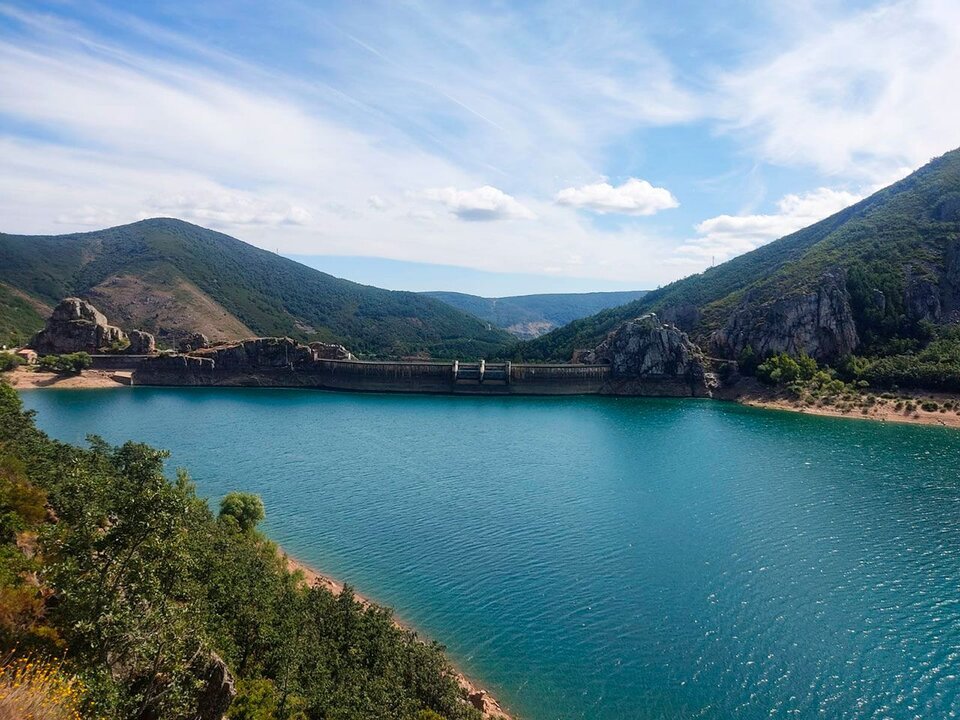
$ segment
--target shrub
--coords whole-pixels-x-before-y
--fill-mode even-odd
[[[24,657],[6,661],[0,668],[0,720],[81,720],[80,706],[84,691],[82,684],[74,677],[67,677],[62,666],[45,660]]]
[[[40,369],[61,374],[79,374],[81,371],[90,367],[92,363],[89,353],[84,352],[59,355],[48,355],[40,358],[38,365]]]
[[[12,371],[22,363],[21,359],[15,354],[7,352],[0,352],[0,372]]]
[[[921,405],[921,409],[927,412],[933,412],[938,411],[939,407],[938,403],[931,401],[924,401]]]
[[[815,361],[804,353],[795,359],[786,353],[780,353],[767,359],[757,367],[756,374],[761,381],[772,385],[793,383],[797,381],[810,381],[817,373],[818,367]]]
[[[250,493],[238,492],[231,492],[222,499],[220,508],[219,519],[234,524],[244,533],[252,530],[265,518],[265,511],[263,503],[259,496]]]

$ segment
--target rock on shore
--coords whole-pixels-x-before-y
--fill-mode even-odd
[[[127,336],[121,329],[108,323],[106,316],[89,303],[79,298],[71,297],[63,300],[54,309],[43,330],[39,331],[31,341],[30,346],[42,355],[80,352],[97,353],[100,349],[127,342]]]
[[[715,384],[715,379],[707,370],[707,360],[702,351],[687,335],[675,326],[661,322],[653,313],[623,323],[593,350],[578,353],[575,359],[584,364],[610,364],[614,381],[624,394],[682,395],[709,396]]]

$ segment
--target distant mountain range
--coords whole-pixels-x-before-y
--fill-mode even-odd
[[[643,297],[647,291],[540,294],[493,298],[489,298],[454,292],[437,291],[423,293],[506,330],[520,339],[531,339],[576,320],[596,313],[602,310],[626,304]]]
[[[960,321],[960,149],[937,158],[904,179],[822,221],[727,262],[644,295],[641,299],[576,321],[517,347],[516,356],[531,360],[568,360],[576,348],[592,348],[622,321],[653,311],[688,331],[697,342],[715,354],[735,357],[747,351],[763,355],[775,351],[806,352],[825,360],[835,360],[848,353],[874,357],[899,355],[904,357],[925,347],[935,329]]]
[[[356,353],[392,358],[424,353],[434,357],[479,357],[501,352],[516,340],[510,334],[433,298],[412,292],[395,292],[344,281],[223,234],[175,219],[157,218],[99,231],[56,236],[25,236],[0,234],[0,342],[10,344],[26,341],[42,325],[51,308],[65,296],[79,296],[99,307],[115,325],[152,331],[165,345],[193,332],[201,332],[214,340],[229,340],[257,335],[340,342]]]

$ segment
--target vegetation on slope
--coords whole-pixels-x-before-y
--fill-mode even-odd
[[[387,291],[339,279],[219,233],[174,219],[153,219],[100,231],[60,236],[20,236],[0,234],[0,281],[49,306],[70,295],[88,297],[115,323],[125,328],[143,328],[166,340],[206,329],[197,325],[204,321],[220,339],[234,339],[242,327],[262,336],[289,336],[302,341],[336,341],[357,353],[394,357],[422,352],[437,357],[475,357],[493,353],[513,341],[506,333],[434,299],[416,293]],[[12,303],[0,288],[0,328],[5,342],[32,334],[43,325],[39,317]]]
[[[182,471],[171,481],[164,474],[165,453],[134,442],[115,448],[94,437],[85,449],[56,442],[39,432],[12,389],[0,382],[0,651],[47,660],[63,657],[58,672],[82,685],[82,717],[172,720],[195,716],[215,652],[238,679],[239,694],[227,715],[234,719],[419,718],[476,719],[480,715],[466,703],[438,645],[424,644],[392,622],[389,610],[358,604],[349,589],[337,596],[320,587],[308,588],[287,569],[275,546],[255,529],[263,508],[250,496],[230,495],[216,517]]]
[[[742,301],[763,305],[777,299],[810,291],[826,271],[845,270],[863,352],[875,357],[918,348],[925,342],[918,324],[908,316],[903,297],[909,279],[941,277],[952,258],[960,233],[960,149],[938,158],[906,178],[827,219],[708,270],[652,291],[636,302],[579,320],[537,339],[517,346],[516,356],[528,359],[568,359],[575,348],[596,346],[607,333],[623,321],[647,312],[682,311],[694,319],[685,328],[699,341],[704,343]],[[889,302],[880,310],[869,303],[875,289],[881,290]]]
[[[424,294],[442,301],[456,308],[487,321],[522,339],[535,338],[553,329],[608,308],[619,306],[641,298],[647,291],[621,291],[615,292],[572,293],[543,294],[489,298],[454,292],[428,292]]]

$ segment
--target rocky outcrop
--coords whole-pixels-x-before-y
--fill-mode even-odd
[[[127,337],[120,328],[110,325],[104,315],[92,305],[82,299],[71,297],[63,300],[53,311],[43,330],[39,331],[29,345],[41,354],[58,354],[78,352],[96,353],[127,342]]]
[[[834,360],[853,352],[859,341],[843,273],[827,273],[821,280],[817,288],[809,293],[762,303],[749,292],[724,326],[712,335],[711,344],[720,356],[736,359],[749,345],[758,357],[784,352],[793,355],[804,353],[820,361]]]
[[[207,664],[200,674],[202,685],[197,700],[197,713],[193,720],[222,720],[237,693],[234,679],[225,662],[215,653],[211,653]]]
[[[235,343],[208,348],[194,352],[192,356],[211,360],[216,371],[233,373],[242,372],[249,372],[268,369],[293,369],[306,368],[314,362],[314,351],[309,347],[301,344],[289,338],[256,338]]]
[[[180,340],[177,345],[178,351],[186,353],[210,347],[210,342],[206,335],[198,332],[190,335]]]
[[[308,345],[314,353],[314,357],[317,359],[342,360],[351,360],[355,358],[343,345],[319,342],[312,342]]]
[[[675,326],[663,323],[652,313],[621,324],[594,350],[579,354],[579,362],[587,364],[609,364],[614,383],[624,386],[618,390],[624,394],[640,394],[709,396],[716,380],[707,370],[707,361],[701,349],[683,332]]]
[[[150,333],[139,330],[131,330],[128,336],[129,342],[126,352],[130,354],[139,355],[147,355],[156,353],[156,344],[155,337]]]
[[[938,323],[943,315],[943,310],[940,300],[940,285],[935,279],[925,274],[915,274],[911,267],[907,272],[907,280],[903,295],[904,304],[907,315],[911,322],[925,322]]]

